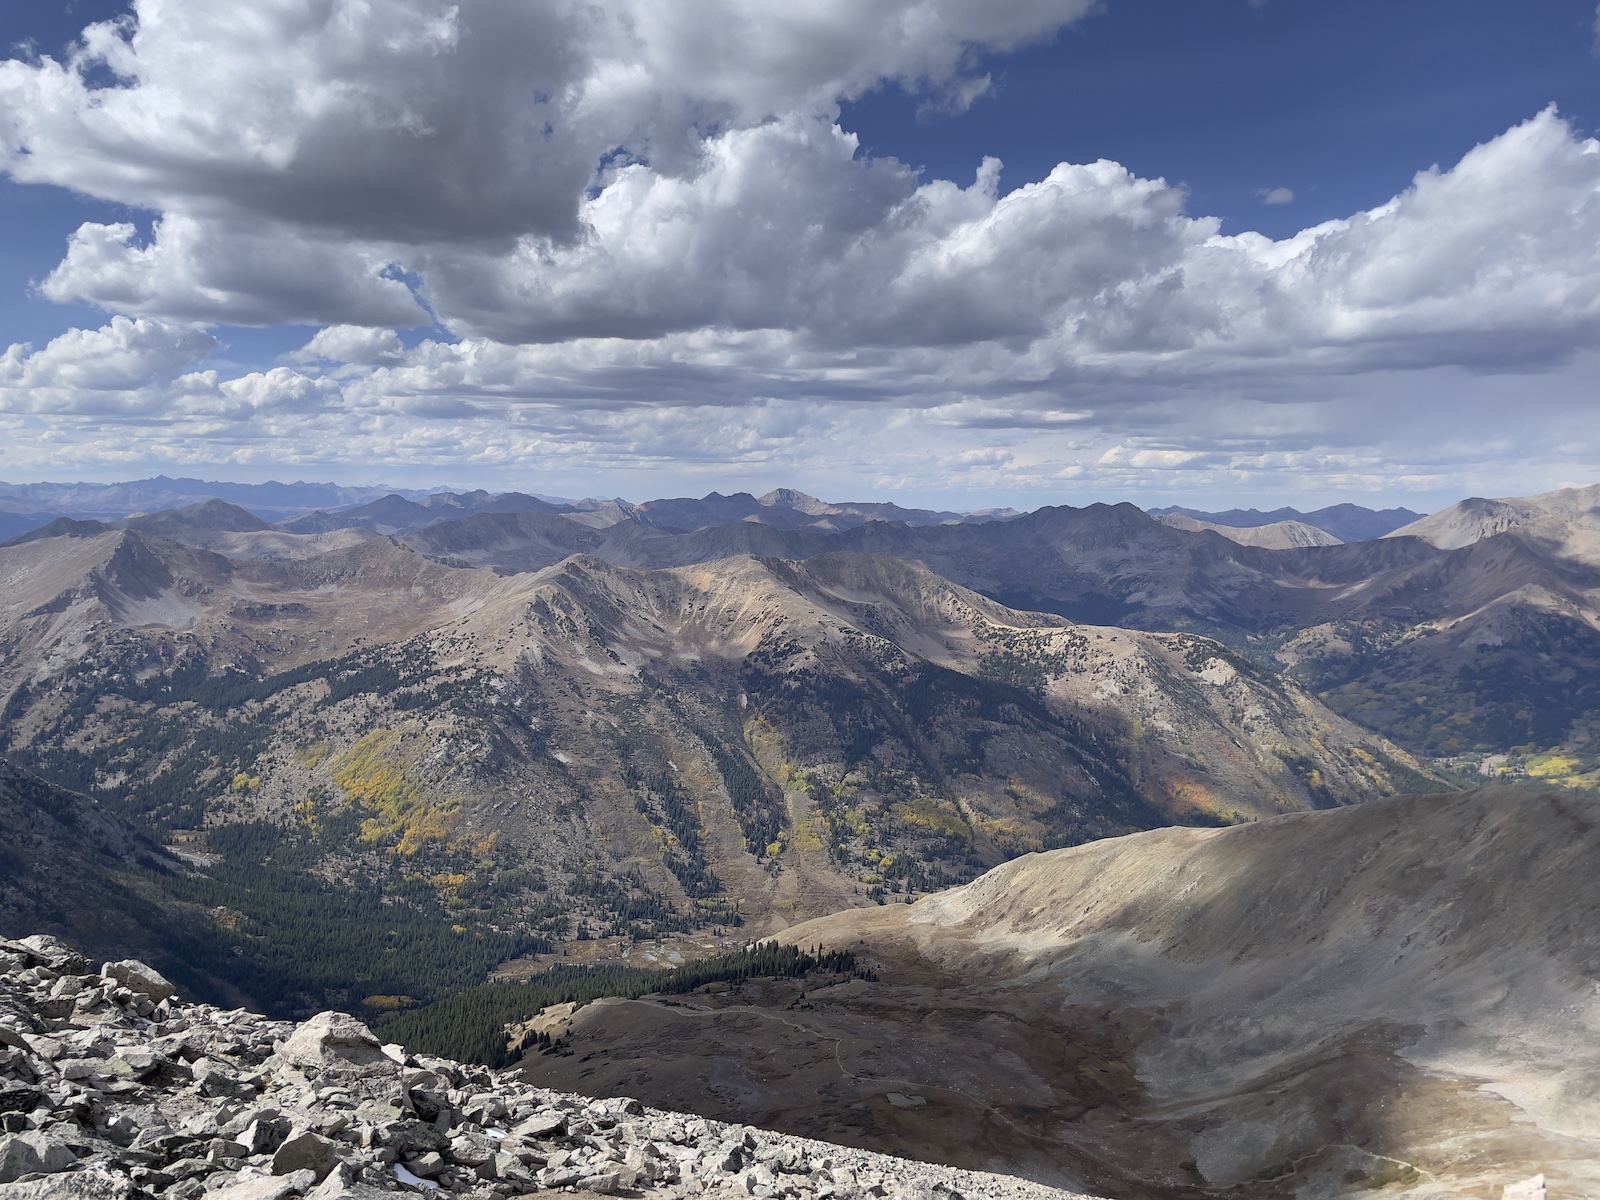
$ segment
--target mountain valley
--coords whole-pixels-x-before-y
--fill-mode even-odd
[[[947,887],[1016,854],[1177,822],[1224,823],[1514,770],[1586,787],[1591,775],[1598,575],[1578,553],[1580,503],[1545,505],[1540,536],[1520,525],[1444,548],[1410,535],[1278,551],[1158,522],[1128,505],[960,516],[828,503],[782,491],[693,501],[559,503],[520,493],[396,496],[274,523],[221,500],[108,520],[63,518],[0,547],[0,693],[6,697],[5,753],[55,783],[96,797],[159,838],[221,844],[242,828],[295,843],[328,881],[357,864],[451,913],[522,938],[533,955],[625,953],[631,939],[750,936],[833,910]],[[1552,541],[1549,512],[1568,514],[1577,533]]]
[[[632,569],[579,554],[537,571],[509,573],[436,561],[382,534],[329,546],[331,535],[226,528],[228,511],[215,505],[106,528],[43,529],[0,551],[0,671],[8,755],[56,783],[96,797],[152,833],[250,872],[296,859],[329,889],[341,877],[424,906],[461,937],[510,937],[536,956],[604,939],[759,934],[842,907],[927,893],[1022,853],[1175,822],[1223,823],[1425,785],[1431,777],[1409,754],[1332,714],[1301,688],[1194,634],[1088,626],[1007,608],[900,558],[835,552],[801,560],[739,556],[679,567]],[[216,898],[244,951],[270,934],[243,877]],[[258,1002],[315,1008],[317,967]],[[374,989],[375,1004],[438,998],[443,980]],[[336,947],[300,944],[305,955],[336,960]]]
[[[1593,947],[1581,931],[1600,707],[1600,573],[1582,495],[1472,504],[1363,540],[1265,521],[1246,527],[1116,505],[963,514],[822,501],[784,490],[637,504],[487,493],[387,495],[298,514],[257,513],[217,498],[150,512],[62,515],[0,545],[1,852],[22,869],[0,888],[0,931],[51,933],[104,955],[138,954],[197,997],[298,1019],[331,1006],[457,1048],[538,1044],[523,1069],[550,1085],[650,1102],[1121,1197],[1302,1196],[1485,1187],[1509,1171],[1587,1186],[1595,1069],[1576,1047]],[[703,960],[771,938],[857,957],[862,970],[836,979],[734,977],[654,1000],[638,971]],[[537,1015],[537,1003],[577,981],[582,1001],[625,979],[627,996]],[[1449,796],[1449,788],[1519,773],[1562,793],[1506,788]],[[1547,944],[1549,970],[1511,950]],[[67,889],[50,865],[96,882]]]

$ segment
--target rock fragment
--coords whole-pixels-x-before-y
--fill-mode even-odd
[[[512,1131],[513,1136],[534,1140],[564,1136],[567,1128],[567,1117],[565,1113],[557,1111],[537,1112],[514,1127]]]
[[[362,1074],[399,1073],[400,1065],[384,1053],[378,1040],[362,1022],[347,1014],[329,1011],[318,1014],[300,1026],[277,1053],[283,1061],[299,1068],[320,1071],[350,1071]]]
[[[148,996],[152,1002],[156,1003],[176,997],[176,988],[154,968],[136,960],[129,959],[103,965],[100,973],[103,979],[113,980],[135,994]]]
[[[41,1179],[0,1185],[0,1200],[128,1200],[135,1187],[129,1177],[98,1165],[74,1172],[54,1175]]]
[[[50,935],[37,934],[20,939],[16,944],[37,961],[46,965],[58,974],[67,973],[80,973],[88,969],[88,960],[60,939]]]
[[[289,1137],[278,1147],[271,1160],[271,1169],[274,1176],[287,1176],[303,1170],[311,1172],[317,1182],[322,1182],[340,1163],[339,1144],[328,1138],[307,1131]]]
[[[0,1136],[0,1183],[11,1183],[25,1175],[42,1173],[51,1174],[66,1170],[76,1164],[77,1157],[64,1141],[39,1132],[27,1132]]]

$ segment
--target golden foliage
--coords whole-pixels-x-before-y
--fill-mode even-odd
[[[384,729],[371,732],[333,763],[332,777],[349,798],[373,815],[362,822],[360,835],[363,841],[374,842],[396,839],[392,852],[401,856],[412,856],[429,843],[448,841],[454,829],[456,804],[435,805],[412,783],[409,773],[420,756],[422,746],[396,730]]]
[[[332,749],[331,744],[325,740],[320,740],[310,745],[297,748],[294,752],[295,761],[308,769],[314,769],[326,760]]]
[[[464,852],[480,862],[491,858],[501,835],[496,831],[481,834],[465,833],[451,842],[450,849],[457,852]]]
[[[1019,854],[1043,850],[1043,842],[1032,823],[1015,818],[980,818],[977,823],[980,830],[1001,849],[1010,854]]]
[[[321,829],[319,818],[317,802],[311,795],[293,805],[293,810],[313,834],[319,833]]]
[[[908,827],[927,830],[932,833],[964,839],[970,836],[970,829],[958,810],[952,805],[927,796],[921,796],[912,802],[896,805],[893,811],[897,818]]]
[[[1547,756],[1539,756],[1530,760],[1526,769],[1529,776],[1536,778],[1558,778],[1572,775],[1581,764],[1578,758],[1557,753],[1553,753]]]
[[[460,889],[467,883],[467,875],[460,873],[441,872],[428,877],[428,882],[437,892],[441,900],[450,906],[460,901]]]

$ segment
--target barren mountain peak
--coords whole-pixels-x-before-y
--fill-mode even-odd
[[[1527,529],[1539,536],[1560,540],[1575,529],[1589,531],[1600,529],[1600,485],[1567,488],[1532,496],[1491,499],[1473,496],[1393,531],[1388,537],[1418,537],[1442,549],[1454,549],[1513,530]]]
[[[757,502],[765,507],[786,507],[813,515],[823,515],[833,510],[834,506],[805,493],[791,488],[777,488],[759,497]]]
[[[1269,549],[1288,549],[1306,546],[1342,545],[1342,540],[1323,530],[1297,520],[1286,520],[1245,527],[1237,527],[1198,519],[1179,513],[1161,515],[1157,520],[1173,528],[1195,531],[1213,531],[1239,544]]]

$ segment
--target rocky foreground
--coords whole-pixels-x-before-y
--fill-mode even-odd
[[[380,1193],[436,1193],[490,1200],[552,1190],[674,1199],[702,1194],[859,1200],[1056,1200],[1071,1194],[1015,1178],[925,1164],[682,1114],[651,1110],[630,1099],[595,1100],[527,1085],[516,1071],[501,1073],[386,1047],[359,1020],[325,1012],[297,1026],[250,1013],[182,1003],[158,972],[132,959],[98,967],[50,936],[34,936],[0,947],[0,1200],[290,1200],[372,1200]]]

